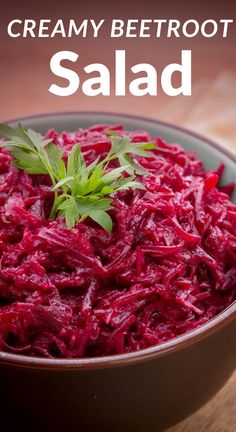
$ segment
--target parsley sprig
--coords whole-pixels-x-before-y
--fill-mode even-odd
[[[4,147],[12,153],[14,165],[29,174],[46,174],[50,176],[54,193],[54,201],[49,218],[54,219],[58,216],[64,216],[68,228],[71,229],[76,224],[89,217],[110,233],[112,229],[112,220],[108,212],[112,207],[112,199],[111,195],[118,191],[133,188],[144,189],[144,185],[136,180],[136,175],[145,173],[134,161],[131,155],[147,157],[152,156],[149,151],[156,148],[154,143],[131,143],[130,138],[116,136],[113,131],[108,131],[111,141],[111,147],[104,160],[99,156],[95,161],[87,166],[79,144],[75,144],[69,153],[66,163],[63,157],[64,149],[53,144],[51,139],[46,139],[40,134],[30,129],[26,131],[20,123],[15,129],[1,123],[0,132],[7,140],[0,143],[0,147]],[[109,164],[112,160],[117,160],[119,167],[111,169]]]

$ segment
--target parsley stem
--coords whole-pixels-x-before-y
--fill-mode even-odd
[[[54,220],[56,216],[57,212],[56,198],[58,197],[55,196],[54,202],[50,212],[49,218],[50,220]],[[57,194],[55,191],[55,195]]]

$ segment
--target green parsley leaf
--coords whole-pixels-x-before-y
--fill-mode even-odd
[[[36,154],[24,151],[22,151],[22,149],[16,147],[11,150],[11,152],[14,157],[14,165],[18,168],[24,170],[26,173],[31,174],[48,174],[48,172],[45,166],[40,158]]]
[[[112,220],[109,214],[102,210],[91,210],[89,214],[89,217],[99,224],[103,228],[108,232],[111,232],[112,230],[113,225]]]
[[[70,229],[88,217],[98,224],[108,232],[112,232],[112,219],[108,212],[112,209],[112,195],[120,190],[135,189],[145,189],[144,185],[136,180],[136,175],[144,175],[145,171],[139,164],[139,157],[151,157],[150,151],[156,148],[155,143],[132,143],[129,137],[118,136],[115,131],[106,131],[111,141],[111,149],[103,160],[100,155],[87,166],[79,144],[75,144],[69,153],[66,163],[63,158],[64,149],[53,144],[51,139],[46,139],[40,134],[30,129],[26,131],[20,123],[16,128],[12,128],[7,125],[0,125],[0,134],[6,137],[6,141],[0,142],[0,147],[4,147],[9,150],[13,157],[13,162],[16,167],[23,170],[29,174],[48,174],[51,178],[54,195],[54,201],[49,218],[53,219],[57,216],[64,216],[67,227]],[[119,166],[111,169],[110,162],[116,160]]]

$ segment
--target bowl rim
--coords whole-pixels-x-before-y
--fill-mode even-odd
[[[236,317],[236,300],[232,304],[215,317],[199,327],[173,339],[154,346],[130,353],[110,355],[91,358],[67,359],[52,359],[36,357],[31,357],[20,354],[16,354],[0,351],[0,364],[16,365],[21,367],[60,370],[86,370],[117,367],[120,366],[127,366],[162,357],[180,350],[207,338],[232,322]],[[154,125],[158,125],[166,127],[174,131],[180,132],[203,141],[210,147],[219,151],[229,158],[236,164],[236,155],[228,149],[208,138],[202,135],[185,128],[173,124],[148,117],[116,112],[92,111],[67,111],[63,112],[52,112],[6,120],[3,122],[8,124],[52,117],[67,117],[79,115],[99,115],[109,117],[110,119],[119,117],[130,120],[141,121],[145,121]]]

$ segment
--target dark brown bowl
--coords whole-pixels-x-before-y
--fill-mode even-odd
[[[161,345],[133,353],[92,359],[57,360],[34,358],[0,352],[0,380],[2,417],[4,417],[7,431],[22,430],[26,431],[115,432],[138,432],[161,431],[183,419],[199,408],[206,402],[223,386],[234,370],[236,363],[236,301],[230,307],[206,324],[195,330]],[[235,181],[236,157],[224,149],[206,139],[181,129],[148,119],[112,114],[86,113],[72,113],[70,114],[56,114],[25,119],[21,119],[22,124],[44,132],[51,127],[61,130],[74,130],[80,126],[87,126],[96,123],[124,123],[125,127],[130,130],[141,129],[149,130],[152,135],[159,135],[170,142],[178,142],[188,149],[196,151],[207,166],[215,167],[221,162],[225,163],[227,170],[224,181]]]

